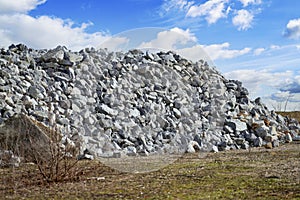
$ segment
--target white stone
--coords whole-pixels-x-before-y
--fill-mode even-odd
[[[247,130],[247,125],[246,123],[241,121],[237,119],[232,119],[229,121],[225,123],[233,129],[233,130],[238,131],[243,131]]]
[[[285,141],[289,143],[290,142],[294,141],[293,140],[290,134],[288,133],[286,133],[285,137]]]
[[[104,104],[101,104],[100,108],[102,109],[100,110],[106,114],[113,116],[114,116],[118,115],[118,111],[113,109],[108,106]]]
[[[176,118],[181,118],[181,114],[180,110],[176,109],[178,108],[173,108],[173,111]]]
[[[199,144],[197,143],[199,142],[194,141],[190,141],[187,148],[187,152],[190,153],[194,153],[200,150],[201,148]]]

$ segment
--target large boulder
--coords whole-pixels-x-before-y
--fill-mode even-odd
[[[51,137],[58,136],[54,134],[54,129],[51,134],[50,128],[46,127],[40,123],[23,114],[19,114],[14,116],[3,123],[0,127],[0,149],[8,151],[22,158],[26,162],[35,162],[47,159],[51,157],[51,148],[54,147],[51,143],[52,141]]]

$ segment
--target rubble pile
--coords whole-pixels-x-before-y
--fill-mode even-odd
[[[299,140],[300,126],[298,121],[277,114],[273,111],[269,111],[259,98],[253,100],[249,99],[247,89],[243,87],[240,81],[226,79],[213,67],[208,65],[205,61],[192,62],[171,51],[154,53],[137,50],[131,50],[127,52],[110,52],[105,49],[88,48],[77,52],[73,52],[64,47],[59,46],[50,50],[35,50],[21,44],[0,50],[0,127],[5,125],[7,120],[18,114],[24,114],[48,126],[59,126],[64,139],[80,143],[82,151],[87,150],[96,156],[109,157],[121,153],[125,155],[146,155],[158,153],[170,153],[204,151],[218,151],[262,146],[275,147],[281,143]]]

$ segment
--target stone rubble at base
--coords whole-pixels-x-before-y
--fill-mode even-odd
[[[215,152],[232,149],[245,149],[267,145],[269,149],[282,143],[300,139],[300,126],[298,121],[277,114],[273,111],[269,111],[259,98],[253,101],[249,99],[247,89],[243,87],[241,82],[236,80],[227,80],[214,67],[210,66],[204,61],[192,62],[171,51],[154,53],[132,50],[125,52],[110,52],[104,49],[87,48],[77,52],[73,52],[62,46],[49,50],[35,50],[21,44],[0,50],[0,124],[5,124],[6,120],[17,114],[22,113],[49,126],[55,124],[61,128],[62,133],[72,141],[80,142],[82,152],[86,149],[95,156],[109,157],[116,155],[146,155],[158,153],[176,153],[202,151],[211,151]]]

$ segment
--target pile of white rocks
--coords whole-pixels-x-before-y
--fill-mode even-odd
[[[24,114],[48,126],[56,125],[60,127],[65,140],[80,142],[82,151],[88,149],[93,155],[108,157],[121,153],[129,155],[146,155],[160,153],[194,152],[199,150],[208,151],[214,151],[265,146],[271,148],[277,146],[281,143],[299,140],[300,126],[298,121],[277,114],[273,111],[269,111],[259,98],[252,101],[248,98],[248,92],[239,81],[225,79],[214,67],[210,66],[204,61],[192,62],[173,52],[144,52],[140,50],[131,50],[127,52],[110,52],[105,49],[96,50],[91,47],[77,52],[73,52],[64,47],[59,46],[50,50],[35,50],[20,44],[0,50],[0,124],[4,125],[6,120],[20,113]]]

